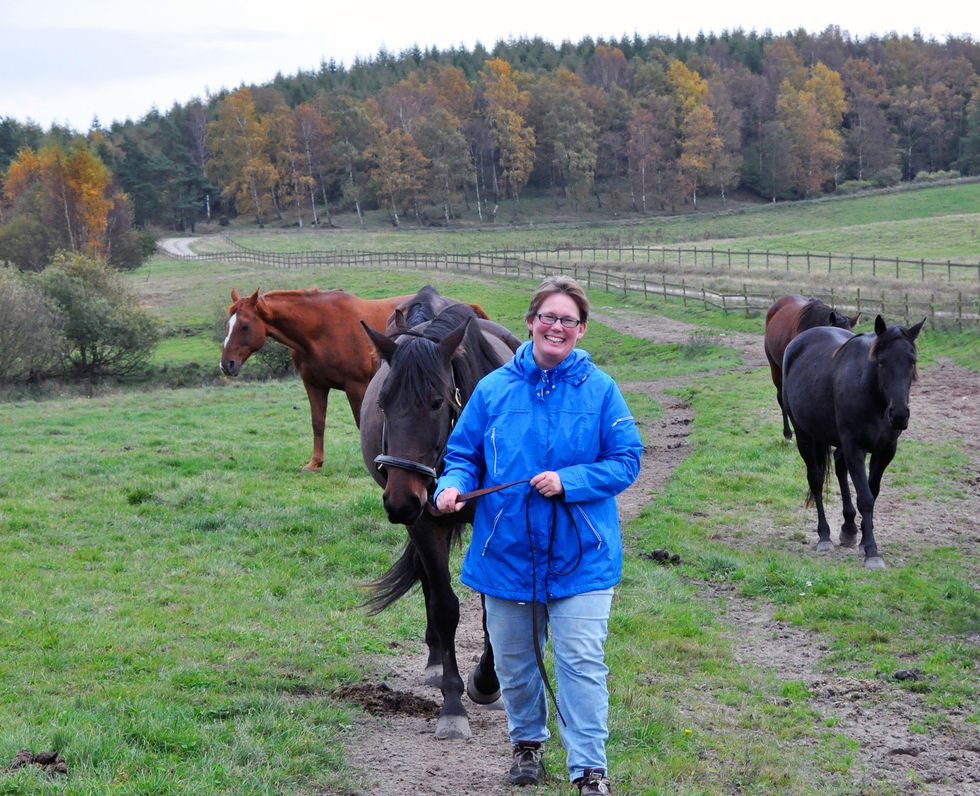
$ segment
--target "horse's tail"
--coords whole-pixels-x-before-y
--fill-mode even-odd
[[[384,575],[377,579],[368,583],[364,587],[372,593],[361,605],[368,609],[369,616],[380,613],[406,594],[425,577],[423,563],[415,545],[410,538],[400,557]],[[460,544],[464,523],[457,521],[448,526],[449,542],[450,548]],[[467,521],[472,520],[468,516]]]
[[[423,574],[422,563],[415,544],[409,539],[401,556],[384,575],[365,585],[372,592],[363,604],[371,616],[380,613],[410,591],[416,583],[421,581]]]
[[[831,493],[831,480],[830,476],[833,466],[833,458],[831,446],[824,447],[824,467],[823,490],[823,496],[825,503]],[[804,504],[806,508],[813,507],[815,502],[812,489],[808,489],[807,497]]]

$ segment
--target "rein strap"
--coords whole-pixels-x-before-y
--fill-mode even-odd
[[[457,501],[468,501],[518,484],[530,482],[529,478],[512,481],[502,484],[475,490],[459,495]]]

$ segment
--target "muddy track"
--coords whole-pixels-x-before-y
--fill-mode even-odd
[[[830,648],[824,638],[773,620],[771,606],[739,597],[731,587],[697,583],[702,599],[713,603],[730,629],[736,663],[769,672],[783,680],[803,681],[813,695],[810,704],[820,716],[837,723],[835,729],[859,742],[858,763],[853,769],[853,794],[866,793],[886,784],[895,793],[980,794],[980,733],[954,711],[928,734],[910,732],[909,726],[924,723],[929,713],[922,697],[889,680],[856,680],[821,667],[821,659]],[[329,793],[398,796],[409,793],[502,796],[519,792],[504,782],[510,754],[504,713],[467,704],[473,737],[466,741],[436,741],[433,734],[440,693],[421,684],[425,658],[421,642],[392,656],[375,658],[362,683],[346,697],[363,705],[367,713],[351,730],[345,756],[360,782]],[[886,478],[877,525],[890,530],[881,541],[890,565],[902,566],[902,550],[939,541],[959,547],[980,569],[980,489],[980,375],[946,363],[926,371],[912,394],[912,422],[906,436],[927,441],[961,437],[970,465],[964,498],[933,503],[921,495],[911,507],[888,499]],[[694,415],[688,405],[665,391],[684,385],[689,377],[621,384],[624,392],[646,392],[663,406],[664,414],[642,431],[647,445],[638,481],[618,499],[624,524],[653,499],[689,451],[688,429]],[[604,309],[592,318],[624,333],[664,343],[684,343],[699,328],[651,315]],[[478,659],[483,644],[478,598],[464,588],[457,645],[461,671],[468,672]],[[801,507],[795,528],[755,527],[732,543],[739,547],[772,546],[800,550],[799,529],[811,530],[810,514]],[[767,367],[760,335],[729,333],[718,340],[739,350],[745,371]],[[802,546],[802,555],[813,555],[812,547]],[[839,549],[834,555],[855,555]],[[838,509],[830,502],[827,514]]]

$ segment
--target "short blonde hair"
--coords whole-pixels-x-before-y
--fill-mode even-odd
[[[567,294],[575,303],[578,309],[581,323],[585,324],[588,319],[590,304],[585,292],[579,283],[571,277],[562,275],[548,277],[543,280],[533,293],[525,319],[529,323],[533,321],[539,311],[542,304],[549,296],[559,293]]]

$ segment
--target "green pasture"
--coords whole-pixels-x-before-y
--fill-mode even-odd
[[[236,263],[179,263],[159,258],[131,275],[133,286],[167,332],[153,359],[155,369],[199,373],[201,386],[97,392],[94,397],[0,404],[0,650],[0,760],[11,760],[20,748],[61,750],[70,776],[55,779],[36,769],[0,770],[0,794],[318,794],[348,775],[343,741],[359,710],[334,694],[339,685],[372,680],[384,656],[421,647],[422,597],[414,594],[376,618],[364,614],[360,585],[383,572],[401,552],[405,531],[386,522],[378,490],[364,468],[346,401],[334,399],[329,407],[325,470],[315,475],[299,472],[310,450],[309,408],[299,379],[263,380],[227,380],[216,373],[221,323],[231,288],[343,287],[364,297],[412,292],[426,282],[483,308],[520,335],[530,284],[440,273],[371,272],[361,269],[263,271]],[[940,546],[901,551],[903,564],[875,574],[864,571],[856,556],[817,557],[802,540],[812,536],[815,519],[802,506],[804,474],[794,447],[783,442],[767,371],[710,374],[740,364],[713,336],[728,330],[759,331],[763,320],[685,309],[678,301],[632,306],[699,326],[686,345],[654,345],[591,322],[584,345],[619,380],[690,376],[678,393],[694,407],[690,455],[642,514],[624,529],[628,551],[609,644],[612,696],[610,754],[622,794],[846,794],[860,777],[856,745],[817,715],[804,684],[784,681],[732,657],[738,629],[725,624],[721,585],[824,641],[826,670],[863,680],[916,666],[928,679],[889,687],[921,690],[930,712],[926,731],[941,731],[957,711],[976,724],[979,605],[975,584],[979,553]],[[885,479],[910,493],[954,503],[972,489],[959,439],[936,445],[903,444]],[[977,367],[978,335],[927,332],[921,338],[923,368],[953,354]],[[647,429],[663,409],[648,396],[635,391],[627,398]],[[661,546],[681,555],[679,567],[660,567],[638,554]],[[622,297],[592,292],[595,308],[624,306]],[[548,750],[550,770],[562,770],[558,743]],[[775,533],[754,541],[750,529],[771,523]],[[562,794],[568,786],[552,780],[536,792]],[[884,527],[878,538],[886,558],[894,551]]]

